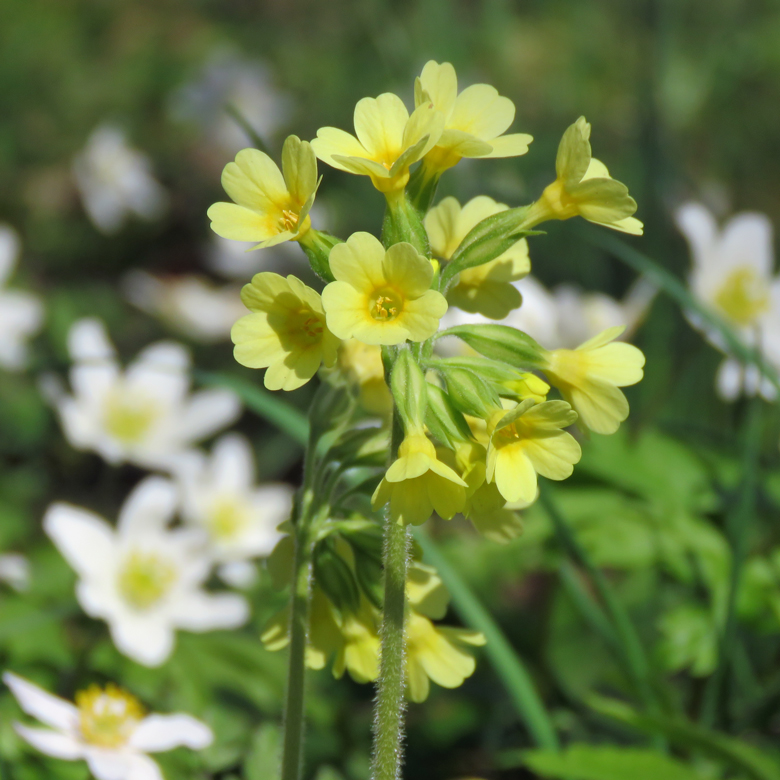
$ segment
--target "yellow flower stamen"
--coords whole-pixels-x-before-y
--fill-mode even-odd
[[[84,740],[89,744],[105,748],[118,748],[126,744],[138,724],[144,715],[143,707],[135,697],[113,684],[108,684],[104,690],[95,685],[77,693],[75,699],[79,712],[79,730]]]
[[[176,580],[177,572],[175,567],[170,560],[156,553],[134,550],[125,560],[119,571],[118,584],[119,591],[125,600],[134,608],[140,610],[148,609],[164,597]]]
[[[248,525],[249,517],[245,507],[228,497],[219,498],[213,502],[208,518],[208,527],[213,537],[222,540],[233,538]]]
[[[158,410],[155,403],[148,398],[142,396],[132,395],[122,389],[117,389],[108,395],[105,405],[105,430],[114,438],[129,445],[140,441],[144,438],[158,416]]]
[[[770,304],[770,295],[760,276],[752,268],[744,267],[733,270],[715,296],[715,303],[728,319],[741,326],[749,326],[762,314],[769,310]]]

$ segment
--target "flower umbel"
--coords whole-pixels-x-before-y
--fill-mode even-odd
[[[564,220],[579,215],[587,220],[623,232],[642,235],[643,224],[633,216],[638,204],[629,195],[626,185],[611,178],[605,165],[591,156],[591,149],[589,141],[591,126],[582,116],[575,123],[566,130],[560,143],[556,160],[557,179],[545,189],[540,199],[530,207],[526,220],[526,226],[530,228],[542,222],[553,219]]]
[[[208,211],[214,232],[227,239],[258,242],[255,248],[269,247],[290,240],[301,240],[312,225],[308,215],[314,200],[318,182],[316,158],[310,144],[290,135],[285,142],[282,153],[282,171],[268,155],[256,149],[244,149],[237,154],[235,161],[225,167],[222,178],[223,187],[234,203],[219,202],[211,206]]]
[[[330,253],[330,266],[336,280],[325,287],[322,297],[328,328],[341,339],[354,338],[368,345],[397,345],[407,340],[424,341],[436,332],[441,317],[447,310],[446,300],[439,292],[430,289],[433,276],[433,269],[430,262],[407,243],[395,244],[386,251],[380,242],[370,234],[361,232],[352,235],[345,243],[336,245]]]

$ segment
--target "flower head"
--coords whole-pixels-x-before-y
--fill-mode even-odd
[[[410,116],[401,99],[393,93],[385,93],[376,98],[364,98],[357,103],[354,113],[354,124],[357,137],[334,127],[321,127],[311,145],[319,159],[340,170],[369,176],[377,189],[383,192],[402,191],[409,179],[409,166],[420,160],[439,141],[445,118],[429,101],[422,102]]]
[[[51,505],[44,519],[44,529],[79,577],[76,589],[77,600],[88,615],[107,621],[116,649],[139,663],[149,666],[160,666],[173,651],[175,629],[199,632],[241,626],[248,618],[248,604],[236,594],[208,594],[201,588],[211,570],[211,559],[206,553],[203,536],[188,529],[167,529],[177,506],[178,492],[172,482],[159,477],[148,477],[131,493],[121,511],[116,530],[100,517],[86,510],[62,503]]]
[[[540,199],[530,207],[526,221],[529,227],[551,219],[565,220],[579,215],[589,221],[631,234],[642,235],[643,225],[639,220],[631,216],[637,210],[636,202],[629,195],[625,185],[611,178],[605,165],[591,156],[591,149],[589,141],[591,125],[581,116],[564,134],[559,146],[556,161],[557,179],[545,189]]]
[[[454,67],[448,62],[440,64],[430,60],[424,67],[415,85],[415,101],[418,106],[430,101],[444,117],[444,129],[435,146],[425,157],[425,166],[441,171],[453,166],[462,158],[497,158],[518,156],[527,153],[532,136],[521,133],[503,135],[515,119],[515,106],[508,98],[500,96],[495,88],[486,84],[470,85],[458,95],[458,83]]]
[[[355,338],[368,345],[397,345],[407,340],[424,341],[437,331],[440,319],[447,309],[446,299],[439,292],[430,289],[433,276],[432,264],[407,243],[394,244],[386,252],[380,241],[366,232],[354,233],[345,243],[336,245],[330,253],[330,266],[336,280],[326,286],[322,294],[328,328],[341,339]]]
[[[26,340],[40,329],[43,321],[43,306],[37,297],[27,292],[2,289],[14,271],[19,255],[20,243],[17,233],[8,226],[0,225],[0,367],[12,370],[17,370],[23,368],[27,360]]]
[[[241,406],[236,394],[226,390],[204,390],[189,396],[189,354],[183,346],[173,342],[159,342],[144,349],[125,372],[121,369],[102,322],[94,319],[82,319],[73,325],[68,335],[68,348],[74,362],[69,378],[75,395],[68,396],[56,391],[54,398],[66,436],[75,448],[95,451],[111,463],[131,462],[144,467],[169,469],[194,442],[212,434],[238,417]]]
[[[96,780],[158,780],[162,777],[159,767],[147,754],[166,751],[182,746],[198,750],[208,747],[214,739],[211,729],[204,723],[184,713],[166,715],[146,714],[138,700],[129,693],[110,683],[104,688],[93,685],[75,695],[75,704],[50,694],[27,680],[7,671],[2,677],[24,712],[49,728],[31,727],[15,722],[14,727],[19,736],[43,754],[68,761],[85,760]]]
[[[610,434],[615,432],[628,415],[629,409],[627,400],[619,388],[635,384],[642,379],[645,360],[643,353],[633,345],[613,342],[622,332],[623,328],[617,327],[608,329],[573,350],[561,349],[548,353],[548,366],[541,369],[552,385],[559,389],[563,396],[579,415],[578,424],[597,433]]]
[[[571,425],[578,416],[565,401],[548,401],[538,404],[529,398],[510,411],[496,410],[488,423],[490,434],[487,456],[487,478],[489,482],[494,482],[503,497],[510,502],[533,503],[537,494],[537,473],[550,479],[561,480],[571,475],[574,464],[580,460],[581,450],[576,440],[561,428]]]
[[[286,279],[272,272],[262,272],[254,276],[251,283],[243,287],[241,296],[245,305],[252,313],[242,318],[232,327],[231,336],[235,346],[234,355],[238,362],[251,368],[268,368],[263,381],[269,390],[293,390],[303,385],[313,377],[322,363],[329,367],[335,364],[339,342],[327,325],[322,299],[318,293],[290,274]]]
[[[448,292],[449,303],[467,312],[477,312],[493,320],[500,320],[522,304],[522,298],[517,289],[510,283],[526,276],[530,271],[527,241],[521,238],[509,249],[490,262],[459,272],[457,284]],[[486,196],[477,196],[461,207],[455,198],[447,197],[429,211],[424,220],[434,254],[445,260],[450,260],[467,234],[482,220],[507,209],[506,205],[498,203]]]
[[[269,247],[290,240],[301,240],[312,225],[308,215],[314,200],[318,182],[316,158],[310,144],[290,135],[285,142],[282,153],[282,171],[268,155],[256,149],[244,149],[237,154],[234,162],[227,164],[222,175],[222,185],[234,203],[221,202],[212,205],[208,211],[212,229],[222,237],[235,240],[256,242],[255,248]]]
[[[467,483],[450,467],[438,459],[434,445],[422,431],[407,433],[398,450],[398,458],[389,468],[376,490],[372,499],[374,509],[389,503],[392,518],[417,525],[426,521],[434,511],[443,518],[449,519],[462,510],[465,504]]]

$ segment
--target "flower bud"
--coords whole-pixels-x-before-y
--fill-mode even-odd
[[[480,418],[486,418],[492,410],[501,406],[498,395],[494,387],[475,373],[464,369],[445,365],[440,367],[441,372],[445,378],[450,399],[457,410],[465,414]]]
[[[405,193],[402,191],[398,193],[386,193],[387,205],[382,228],[382,242],[387,249],[394,244],[404,242],[410,243],[421,254],[430,258],[431,252],[427,233],[421,215],[408,199]]]
[[[436,385],[428,384],[428,402],[425,422],[432,435],[441,442],[453,449],[457,443],[469,441],[472,437],[470,429],[464,417],[455,407],[449,395]]]

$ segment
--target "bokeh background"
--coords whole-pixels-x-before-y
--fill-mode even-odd
[[[151,672],[116,654],[100,624],[83,617],[72,596],[72,574],[40,529],[47,504],[63,499],[112,517],[142,472],[130,466],[115,468],[70,446],[40,388],[41,376],[67,371],[66,335],[70,324],[83,315],[102,317],[125,361],[150,342],[169,336],[190,344],[198,370],[261,380],[234,362],[227,337],[204,343],[178,324],[142,311],[128,299],[128,273],[140,270],[162,275],[201,274],[220,287],[246,280],[252,270],[226,278],[224,253],[209,228],[205,209],[222,196],[219,172],[239,148],[252,143],[226,109],[237,107],[276,157],[288,132],[309,140],[323,124],[349,128],[356,100],[392,90],[411,102],[414,77],[429,58],[454,63],[462,83],[491,83],[518,106],[514,129],[535,136],[528,155],[516,159],[464,162],[443,178],[440,193],[464,200],[483,193],[515,206],[532,201],[553,177],[555,151],[563,130],[583,113],[593,125],[592,148],[637,199],[646,235],[628,241],[682,279],[690,267],[688,248],[671,217],[685,199],[702,200],[720,219],[743,209],[763,212],[780,225],[780,156],[777,152],[777,107],[780,103],[780,6],[769,0],[540,0],[532,1],[246,0],[2,0],[0,15],[0,218],[22,236],[21,259],[12,284],[40,296],[47,314],[24,371],[0,371],[0,549],[23,553],[31,560],[31,582],[25,594],[0,585],[0,665],[30,675],[66,695],[94,679],[117,679],[159,710],[183,708],[210,720],[218,743],[200,756],[177,751],[162,759],[168,777],[266,777],[262,726],[280,720],[284,657],[264,650],[257,638],[266,620],[284,602],[263,573],[251,591],[253,622],[240,632],[179,636],[178,651],[165,667]],[[582,467],[558,495],[598,563],[606,568],[640,628],[666,700],[682,712],[695,715],[703,683],[691,666],[716,643],[710,606],[715,585],[685,568],[703,547],[722,544],[723,517],[739,478],[738,444],[745,402],[725,403],[715,393],[714,376],[721,357],[688,323],[676,304],[659,294],[633,340],[647,355],[646,379],[629,393],[633,414],[618,436],[589,443]],[[433,531],[524,657],[564,737],[597,742],[632,740],[593,716],[583,702],[591,691],[624,693],[628,686],[614,660],[578,616],[556,576],[561,557],[541,509],[527,512],[525,536],[503,547],[484,540],[456,520]],[[455,692],[435,688],[427,702],[410,708],[408,780],[474,774],[508,779],[530,776],[502,755],[532,743],[504,690],[482,654],[476,674]],[[95,129],[106,124],[122,129],[129,145],[145,154],[168,203],[152,220],[131,217],[115,232],[100,231],[85,211],[72,166]],[[348,780],[366,777],[372,688],[312,672],[307,766],[330,765]],[[745,668],[727,728],[770,746],[780,730],[780,675],[776,584],[758,598],[760,619],[744,625]],[[549,287],[565,282],[620,298],[637,276],[594,244],[579,224],[554,223],[530,246],[534,275]],[[383,202],[362,178],[326,169],[316,213],[327,229],[344,237],[357,229],[379,232]],[[760,495],[750,555],[768,554],[777,542],[780,490],[777,414],[768,406],[762,429]],[[5,692],[0,695],[0,773],[14,780],[85,777],[84,767],[41,758],[23,748],[9,726],[16,707]],[[261,479],[297,482],[301,447],[270,423],[247,411],[236,427],[252,439]],[[303,256],[294,247],[273,252],[266,262],[301,274]],[[702,538],[681,540],[678,518],[693,518]],[[304,387],[284,399],[304,410],[312,392]]]

